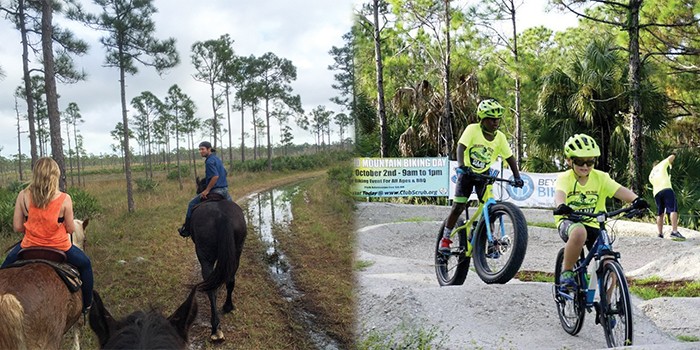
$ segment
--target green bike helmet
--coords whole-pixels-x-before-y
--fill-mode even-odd
[[[480,121],[486,118],[496,118],[500,119],[503,116],[505,109],[500,103],[493,99],[488,99],[480,102],[477,109],[477,115]]]
[[[599,148],[597,144],[593,138],[585,134],[575,134],[568,139],[565,143],[564,148],[564,153],[567,158],[572,158],[595,157],[599,157],[601,153]]]

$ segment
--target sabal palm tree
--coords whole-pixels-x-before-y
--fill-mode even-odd
[[[390,133],[390,138],[396,139],[395,135],[400,135],[397,140],[400,156],[406,157],[423,156],[437,156],[439,152],[439,145],[438,124],[444,109],[444,92],[435,89],[429,81],[423,80],[414,87],[403,87],[396,92],[391,102],[391,111],[397,117],[391,118]],[[458,76],[455,82],[451,84],[455,88],[451,91],[453,139],[455,145],[467,124],[476,120],[475,112],[477,100],[477,86],[475,74]]]
[[[627,151],[629,139],[626,120],[628,108],[628,96],[625,59],[611,39],[595,39],[575,56],[566,68],[556,68],[543,79],[544,83],[538,98],[539,110],[537,114],[531,121],[530,127],[534,142],[538,146],[528,148],[533,155],[530,168],[537,168],[537,163],[545,159],[551,159],[561,157],[561,148],[566,139],[575,133],[587,133],[596,139],[602,149],[597,168],[611,173],[614,178],[620,179],[625,178],[628,158]],[[643,120],[645,134],[656,133],[663,127],[666,114],[665,96],[656,89],[651,82],[645,81],[642,88]],[[645,140],[649,145],[650,139]]]

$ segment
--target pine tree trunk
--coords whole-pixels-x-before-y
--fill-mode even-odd
[[[125,81],[125,72],[123,67],[120,67],[120,91],[124,132],[123,139],[123,145],[124,169],[126,178],[127,200],[128,212],[134,212],[135,208],[133,194],[131,164],[129,146],[129,131],[126,104]],[[123,53],[120,47],[120,57],[123,57]]]
[[[37,137],[35,125],[36,121],[34,101],[32,93],[31,79],[29,67],[27,30],[26,27],[24,10],[26,6],[24,0],[18,0],[19,18],[19,28],[21,36],[23,52],[22,51],[23,74],[26,101],[27,105],[27,116],[29,129],[31,168],[33,169],[38,158],[37,141]]]
[[[517,33],[515,9],[515,4],[511,0],[511,19],[513,31],[513,55],[516,68],[514,73],[515,75],[515,132],[516,139],[515,146],[515,151],[516,163],[519,168],[522,167],[523,147],[523,138],[521,114],[521,83],[518,64],[519,64],[519,57],[517,37]]]
[[[381,49],[381,42],[378,16],[379,12],[379,0],[373,0],[374,32],[375,60],[376,68],[377,101],[378,110],[377,111],[380,124],[380,157],[388,157],[388,130],[385,107],[383,77],[383,67]]]
[[[452,124],[452,116],[451,93],[449,84],[451,73],[450,69],[451,63],[451,50],[449,25],[450,21],[449,8],[449,0],[444,0],[445,12],[445,34],[446,38],[444,64],[443,70],[444,70],[443,80],[444,98],[443,114],[439,124],[438,134],[440,135],[442,146],[440,152],[444,156],[448,157],[451,159],[456,159],[454,153],[453,146],[454,138]]]
[[[58,97],[56,89],[56,83],[53,50],[53,34],[52,19],[53,11],[52,0],[44,0],[42,8],[42,45],[44,70],[44,74],[50,134],[51,150],[52,156],[58,165],[61,173],[59,180],[59,188],[62,192],[66,190],[66,174],[61,133],[60,114],[58,107]]]
[[[629,159],[629,168],[630,188],[634,193],[641,194],[643,189],[640,165],[643,161],[642,156],[642,142],[641,135],[642,127],[641,123],[642,109],[640,98],[640,70],[641,66],[639,52],[639,11],[641,6],[642,0],[631,0],[629,3],[630,14],[628,18],[629,52],[629,72],[628,76],[630,89],[630,136]]]

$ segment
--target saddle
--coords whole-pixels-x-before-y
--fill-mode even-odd
[[[209,193],[206,199],[204,199],[199,203],[194,206],[192,210],[193,211],[203,204],[207,202],[212,202],[225,200],[225,197],[218,193]]]
[[[74,293],[80,289],[82,284],[78,270],[74,267],[66,262],[67,258],[64,252],[60,250],[48,247],[31,247],[21,249],[18,254],[19,259],[14,263],[7,266],[6,268],[19,267],[34,263],[42,263],[51,266],[66,285],[70,292]]]

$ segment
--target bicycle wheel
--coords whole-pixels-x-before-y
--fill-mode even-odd
[[[609,347],[619,347],[632,345],[633,335],[632,313],[628,286],[622,268],[618,262],[614,260],[610,260],[605,262],[603,273],[603,280],[600,292],[601,298],[601,314],[602,318],[601,322],[604,329],[607,343]]]
[[[467,243],[466,231],[464,229],[460,230],[456,236],[452,238],[453,242],[451,246],[451,251],[449,255],[443,254],[438,250],[445,226],[443,222],[437,235],[435,247],[435,268],[438,281],[441,286],[454,285],[462,285],[466,278],[469,268],[470,258],[465,255],[466,251]],[[464,219],[459,219],[456,224],[459,227],[464,225]]]
[[[562,248],[557,255],[554,274],[555,282],[553,288],[554,297],[557,307],[560,322],[564,330],[571,335],[575,335],[579,333],[583,325],[585,317],[585,295],[578,291],[573,294],[573,298],[568,298],[560,294],[559,290],[560,280],[560,275],[563,269],[564,252],[564,248]],[[581,281],[577,281],[578,285],[581,285]]]
[[[486,283],[506,283],[515,275],[521,266],[526,252],[528,236],[526,220],[520,209],[511,203],[500,202],[489,207],[489,221],[493,240],[489,241],[487,236],[486,223],[482,218],[475,229],[476,235],[473,250],[474,266],[479,277]]]

